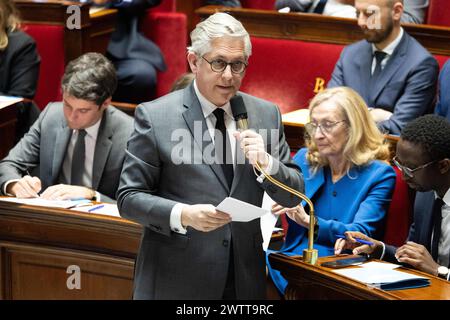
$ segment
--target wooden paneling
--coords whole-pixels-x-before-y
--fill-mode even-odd
[[[63,209],[39,207],[0,202],[0,298],[5,299],[131,299],[134,263],[138,250],[142,228],[135,223],[119,218],[100,215],[81,213]],[[67,290],[66,282],[69,276],[66,272],[69,265],[79,266],[81,270],[81,290]]]

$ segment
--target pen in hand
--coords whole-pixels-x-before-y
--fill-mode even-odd
[[[360,238],[353,238],[359,243],[369,245],[374,245],[374,243]],[[338,238],[345,239],[346,239],[348,238],[344,235],[339,235],[341,234],[335,236]]]

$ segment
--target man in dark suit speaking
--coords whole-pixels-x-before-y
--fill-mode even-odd
[[[335,67],[328,87],[348,86],[355,90],[363,97],[370,109],[371,115],[382,131],[393,134],[400,134],[402,128],[410,121],[428,112],[432,111],[436,88],[436,83],[439,70],[437,62],[429,52],[403,30],[400,23],[403,12],[403,0],[356,0],[355,5],[357,12],[358,24],[362,31],[365,39],[344,48],[340,58]]]
[[[232,222],[229,215],[216,210],[216,206],[229,196],[257,206],[261,206],[264,190],[273,198],[291,207],[300,201],[262,178],[254,167],[256,161],[277,179],[298,190],[303,190],[303,181],[298,167],[290,161],[290,151],[285,139],[279,109],[272,103],[238,92],[251,52],[250,36],[239,21],[224,13],[216,13],[197,25],[192,33],[187,58],[195,79],[189,87],[176,91],[157,100],[138,106],[135,116],[135,130],[129,141],[118,193],[118,205],[121,215],[144,226],[144,233],[135,269],[134,299],[265,299],[265,264],[259,218],[246,222]],[[237,133],[233,114],[234,106],[229,100],[236,95],[242,98],[248,117],[248,129]]]
[[[113,202],[119,182],[119,177],[124,157],[126,142],[132,130],[132,118],[109,105],[117,83],[114,67],[111,62],[99,53],[88,53],[69,63],[62,80],[63,102],[51,103],[46,107],[29,131],[0,163],[0,193],[22,198],[37,197],[39,192],[44,199],[65,199],[78,198],[95,199],[99,201]]]

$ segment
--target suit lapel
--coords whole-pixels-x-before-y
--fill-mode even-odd
[[[65,157],[68,143],[71,135],[71,130],[67,125],[65,121],[64,121],[59,129],[56,130],[55,135],[56,135],[55,139],[56,139],[54,147],[52,166],[52,172],[50,185],[54,184],[54,183],[58,178],[61,169],[62,163]]]
[[[110,120],[111,109],[107,108],[104,113],[102,121],[99,130],[97,138],[96,143],[94,154],[93,172],[92,179],[92,189],[97,190],[111,149],[112,147],[112,141],[111,141],[113,134],[112,127],[109,122]]]
[[[388,61],[385,67],[382,71],[380,75],[379,80],[375,83],[370,95],[370,102],[373,104],[370,106],[376,107],[376,100],[391,79],[395,74],[405,60],[403,57],[406,54],[409,41],[405,32],[403,37],[399,44]]]
[[[354,84],[358,87],[357,93],[358,91],[365,101],[369,104],[369,94],[370,90],[369,86],[371,74],[372,60],[373,60],[372,53],[372,49],[370,43],[366,42],[364,47],[361,51],[361,53],[356,59],[356,64],[359,71],[359,82]],[[371,66],[368,70],[367,66]]]
[[[229,194],[230,190],[221,166],[215,162],[211,164],[211,159],[208,159],[208,155],[205,151],[206,146],[212,143],[212,139],[209,133],[208,129],[201,107],[200,103],[195,93],[193,85],[191,85],[184,90],[184,105],[187,109],[183,113],[183,117],[193,137],[195,142],[199,147],[202,153],[203,162],[208,164],[222,185]]]

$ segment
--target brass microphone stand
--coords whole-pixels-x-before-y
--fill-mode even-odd
[[[255,166],[269,181],[284,190],[288,192],[297,196],[303,200],[309,205],[310,209],[310,214],[309,212],[310,217],[308,235],[308,248],[303,250],[303,261],[307,263],[315,265],[317,261],[318,257],[318,253],[317,249],[313,249],[314,237],[315,216],[313,203],[311,201],[307,196],[292,188],[283,184],[272,177],[264,170],[261,167],[257,162]]]

